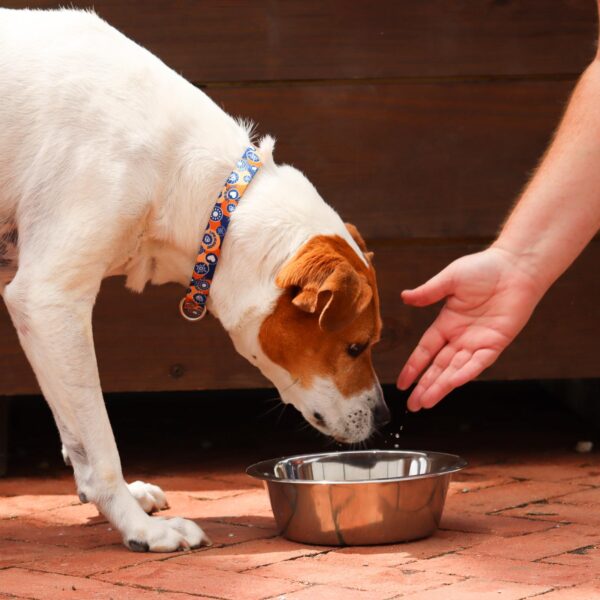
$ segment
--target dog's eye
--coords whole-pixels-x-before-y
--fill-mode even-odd
[[[347,352],[351,357],[355,358],[362,354],[367,347],[369,345],[365,343],[360,344],[358,343],[352,343],[354,344],[350,344],[347,348]]]

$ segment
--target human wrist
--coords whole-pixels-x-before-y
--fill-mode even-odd
[[[545,294],[556,278],[549,268],[549,264],[540,248],[533,244],[526,245],[507,235],[501,234],[492,244],[489,249],[500,254],[504,260],[509,262],[516,272],[520,273],[527,285],[529,293],[538,300]]]

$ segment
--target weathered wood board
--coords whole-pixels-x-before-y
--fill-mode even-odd
[[[597,33],[595,0],[396,1],[305,0],[300,2],[181,0],[134,1],[98,0],[92,6],[103,17],[202,88],[227,111],[256,120],[260,132],[277,136],[276,159],[300,167],[344,218],[357,224],[376,252],[385,324],[384,338],[376,352],[377,368],[384,382],[391,382],[437,310],[404,308],[399,299],[399,290],[422,282],[453,259],[489,243],[549,141],[578,75],[594,55]],[[95,313],[94,324],[102,381],[106,391],[183,390],[267,386],[268,382],[238,356],[219,324],[210,319],[195,326],[181,320],[176,309],[182,290],[175,285],[149,289],[140,297],[127,292],[119,279],[105,281]],[[600,377],[598,352],[600,280],[600,241],[595,241],[543,300],[526,329],[485,377],[502,378]],[[32,393],[38,390],[4,308],[0,302],[0,395]],[[3,7],[57,7],[59,2],[7,0]],[[198,345],[189,346],[190,334],[199,336]],[[74,1],[73,6],[92,7],[91,2]],[[222,364],[229,365],[224,379]]]

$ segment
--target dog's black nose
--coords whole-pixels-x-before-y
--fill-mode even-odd
[[[382,427],[389,423],[391,419],[391,414],[389,409],[385,401],[380,401],[382,402],[378,402],[373,410],[373,417],[375,426],[378,428]]]

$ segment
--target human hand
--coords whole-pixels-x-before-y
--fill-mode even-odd
[[[522,267],[518,258],[504,249],[492,247],[481,252],[459,258],[426,283],[412,290],[402,291],[402,300],[412,306],[427,306],[446,298],[446,302],[437,318],[424,334],[399,375],[397,385],[403,390],[411,386],[422,372],[427,368],[409,397],[407,405],[410,411],[433,407],[453,389],[473,379],[492,364],[523,328],[544,292],[532,273]]]

